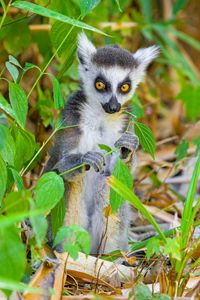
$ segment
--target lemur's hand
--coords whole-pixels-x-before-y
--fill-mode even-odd
[[[121,157],[122,159],[126,159],[130,153],[135,152],[139,144],[139,140],[137,136],[134,134],[130,132],[127,131],[122,134],[122,135],[115,143],[115,147],[120,147],[121,149]]]
[[[89,167],[93,167],[96,172],[98,172],[102,170],[105,163],[105,160],[103,154],[99,153],[101,152],[90,151],[85,154],[84,154],[82,158],[82,162],[86,164],[87,167],[85,168],[88,170],[91,168]]]

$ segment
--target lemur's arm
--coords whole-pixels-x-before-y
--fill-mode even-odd
[[[65,156],[56,163],[52,169],[56,171],[61,174],[64,173],[63,175],[64,179],[68,181],[72,181],[75,180],[76,176],[93,167],[96,172],[98,172],[102,169],[105,162],[104,157],[100,152],[90,151],[84,154],[79,153],[77,154],[70,154],[66,156]]]

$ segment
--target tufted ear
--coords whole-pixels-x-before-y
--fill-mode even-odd
[[[159,47],[154,45],[155,46],[153,46],[146,48],[142,48],[136,51],[133,55],[134,59],[135,59],[138,66],[138,68],[139,68],[144,71],[153,60],[158,56],[160,52],[160,48]]]
[[[94,45],[92,43],[87,37],[84,33],[80,33],[78,37],[78,55],[79,63],[82,65],[87,65],[91,60],[92,56],[96,53],[96,49]]]

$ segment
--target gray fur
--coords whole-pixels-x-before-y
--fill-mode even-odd
[[[94,55],[92,59],[92,62],[98,66],[103,67],[101,66],[110,67],[116,65],[123,68],[131,69],[135,67],[137,67],[137,62],[129,51],[115,46],[107,46],[105,47],[99,48]]]
[[[55,170],[61,173],[85,162],[86,167],[82,167],[63,176],[65,183],[65,200],[66,212],[64,225],[70,226],[75,223],[85,228],[91,234],[92,242],[92,246],[91,253],[95,254],[102,253],[107,253],[117,249],[123,250],[127,250],[128,246],[128,240],[127,233],[130,221],[130,209],[128,204],[126,203],[120,208],[117,214],[118,220],[111,217],[105,218],[103,211],[105,207],[109,205],[109,188],[107,184],[107,176],[111,175],[117,159],[120,155],[131,171],[135,160],[135,154],[138,144],[138,138],[133,134],[133,129],[129,129],[129,132],[125,132],[130,120],[128,115],[123,113],[124,109],[129,110],[130,100],[138,84],[142,79],[145,69],[151,61],[157,54],[155,47],[140,50],[136,52],[135,56],[126,50],[113,46],[107,46],[97,50],[84,34],[79,37],[78,53],[79,63],[79,70],[82,83],[82,89],[71,96],[67,103],[63,112],[63,126],[78,125],[77,127],[60,130],[56,136],[47,166],[45,171]],[[101,94],[95,87],[95,79],[101,74],[109,84],[109,88]],[[104,159],[105,151],[99,148],[98,144],[105,144],[112,148],[120,146],[120,150],[108,156]],[[130,91],[123,95],[119,90],[121,84],[128,79],[130,82]],[[105,110],[106,103],[113,104],[113,101],[120,104],[120,108],[115,111],[111,108]],[[50,231],[48,234],[49,241],[52,240]],[[49,230],[52,228],[50,223]]]

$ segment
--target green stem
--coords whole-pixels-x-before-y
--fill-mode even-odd
[[[0,23],[0,31],[7,15],[9,8],[11,4],[12,0],[10,0],[7,6],[8,7],[5,7],[4,11],[3,16]]]
[[[23,176],[33,162],[39,154],[50,140],[53,136],[58,130],[57,127],[51,134],[48,138],[43,144],[33,157],[24,170],[22,170],[20,175]]]
[[[44,67],[42,71],[40,73],[33,85],[29,93],[28,94],[27,98],[29,98],[33,91],[36,86],[43,75],[50,64],[53,60],[57,54],[58,52],[61,48],[68,37],[72,31],[74,27],[75,26],[72,26],[65,37],[60,44],[45,66]]]

